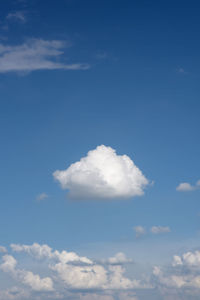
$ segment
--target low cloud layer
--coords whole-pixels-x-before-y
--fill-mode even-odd
[[[58,181],[63,189],[68,189],[72,197],[81,198],[128,198],[136,196],[140,196],[144,194],[144,188],[148,185],[148,181],[141,171],[127,155],[117,155],[115,149],[102,145],[93,150],[89,151],[86,157],[81,158],[81,160],[72,164],[65,170],[58,170],[53,173],[54,178]]]
[[[138,274],[139,278],[131,278],[130,271],[127,273],[124,264],[130,264],[134,267],[132,260],[127,258],[124,253],[120,252],[114,256],[98,262],[84,256],[80,256],[74,252],[63,251],[54,250],[47,245],[42,245],[35,243],[31,245],[12,244],[11,249],[12,253],[1,253],[0,275],[3,279],[3,274],[10,275],[11,279],[9,288],[2,289],[0,281],[0,300],[34,299],[41,300],[53,299],[86,300],[151,300],[156,299],[163,300],[183,300],[199,299],[200,291],[200,250],[186,252],[181,255],[174,255],[171,263],[165,266],[152,266],[152,271],[144,275]],[[24,261],[26,268],[22,266]]]
[[[2,260],[0,266],[0,271],[10,275],[15,284],[12,289],[2,291],[0,294],[0,300],[3,299],[1,295],[8,295],[8,299],[12,299],[12,291],[16,290],[16,293],[21,295],[16,297],[23,299],[23,292],[25,296],[30,295],[29,298],[34,298],[34,293],[41,293],[41,297],[36,299],[72,299],[68,296],[72,290],[75,296],[73,299],[90,299],[89,295],[94,295],[93,299],[109,299],[114,300],[113,294],[117,293],[124,296],[124,292],[127,291],[127,296],[129,290],[145,289],[150,287],[148,282],[142,282],[137,279],[130,279],[125,274],[125,269],[122,265],[133,261],[126,257],[124,253],[118,253],[113,257],[106,259],[101,262],[96,262],[84,256],[80,256],[74,252],[62,251],[54,250],[47,245],[42,245],[35,243],[31,245],[11,244],[12,254],[2,254]],[[20,262],[16,258],[15,254],[19,257],[26,255],[30,256],[30,260],[35,261],[34,265],[38,262],[42,267],[42,275],[38,269],[38,274],[32,271],[21,267]],[[125,299],[121,297],[117,299]],[[123,293],[118,293],[123,290]]]
[[[12,72],[16,72],[27,73],[32,71],[43,70],[54,70],[58,69],[69,70],[84,70],[89,68],[88,64],[79,63],[67,64],[61,60],[63,58],[64,50],[70,45],[65,42],[58,40],[31,39],[20,45],[11,46],[11,45],[0,44],[0,73]]]

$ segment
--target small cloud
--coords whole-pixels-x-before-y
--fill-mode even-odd
[[[46,193],[42,193],[40,194],[36,197],[37,202],[38,201],[41,201],[49,197]]]
[[[21,11],[16,11],[12,13],[9,13],[6,17],[7,20],[18,21],[22,23],[25,23],[27,20],[25,16],[25,12]]]
[[[120,265],[128,263],[131,263],[132,261],[132,259],[128,259],[124,253],[120,252],[118,253],[114,256],[109,258],[106,260],[102,260],[102,263],[106,264],[115,265]]]
[[[176,69],[177,73],[182,74],[187,74],[187,73],[184,68],[181,67]]]
[[[6,247],[2,246],[0,246],[0,253],[6,253],[7,251]]]
[[[167,233],[171,232],[170,228],[167,226],[164,227],[160,226],[152,226],[150,230],[152,234],[158,234]]]
[[[81,199],[86,198],[106,199],[117,198],[128,198],[136,196],[140,196],[144,194],[144,189],[149,183],[149,182],[132,160],[126,155],[117,155],[115,150],[102,144],[95,149],[88,152],[87,156],[80,159],[80,161],[74,163],[64,170],[58,170],[53,173],[54,178],[58,181],[63,189],[68,189],[72,197]]]
[[[146,234],[146,231],[144,227],[142,226],[136,226],[133,228],[136,234],[136,236],[137,238],[142,236]]]
[[[179,184],[176,189],[177,191],[184,192],[193,191],[200,188],[200,181],[199,179],[196,183],[196,185],[191,185],[191,184],[186,182],[182,183]]]
[[[64,49],[70,46],[70,44],[60,40],[54,40],[32,39],[28,39],[24,44],[13,46],[7,45],[0,43],[0,73],[15,72],[22,73],[26,74],[33,71],[44,70],[86,70],[90,68],[90,65],[82,63],[77,63],[67,64],[61,61],[59,63],[58,59],[61,58],[64,53]]]
[[[109,56],[108,55],[105,51],[100,51],[102,52],[98,52],[95,56],[95,58],[100,60],[105,59]]]

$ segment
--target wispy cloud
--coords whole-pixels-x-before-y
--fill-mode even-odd
[[[182,74],[187,74],[187,73],[184,68],[180,67],[176,69],[177,73]]]
[[[0,246],[0,253],[6,253],[7,251],[7,250],[4,246]]]
[[[105,51],[99,51],[95,56],[95,58],[100,60],[105,59],[109,56],[108,55]]]
[[[191,185],[190,183],[186,182],[180,183],[176,188],[177,191],[181,192],[185,192],[194,191],[200,188],[200,180],[198,180],[195,185]]]
[[[142,236],[146,234],[146,229],[142,226],[138,225],[140,226],[135,226],[133,229],[135,232],[137,238]]]
[[[146,230],[144,226],[138,225],[140,226],[136,226],[133,228],[135,232],[136,236],[136,238],[138,238],[144,235],[149,233],[154,234],[160,234],[167,233],[171,232],[171,230],[169,226],[153,226],[149,229]]]
[[[42,193],[38,195],[37,195],[36,199],[37,201],[41,201],[49,197],[46,193]]]
[[[28,20],[27,19],[24,11],[14,11],[16,12],[9,13],[6,17],[7,20],[14,21],[18,21],[24,23]]]
[[[167,226],[152,226],[150,231],[152,232],[150,233],[156,234],[169,233],[171,231],[169,227]]]
[[[86,63],[79,63],[67,64],[62,60],[65,49],[70,46],[66,42],[58,40],[31,39],[24,43],[24,44],[12,46],[3,44],[0,44],[0,73],[15,72],[24,73],[40,70],[85,70],[91,67]]]

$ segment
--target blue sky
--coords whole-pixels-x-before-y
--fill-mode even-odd
[[[200,114],[199,90],[200,44],[198,37],[200,26],[198,1],[113,1],[65,0],[44,2],[37,0],[2,1],[0,5],[0,124],[1,151],[0,162],[1,167],[0,252],[0,300],[14,299],[50,299],[108,300],[185,299],[198,299],[200,292],[198,281],[200,274],[199,229],[200,208],[199,204],[200,188],[199,138]],[[62,251],[77,253],[77,258],[71,254],[69,261],[63,260]],[[87,273],[97,274],[97,278],[82,280],[80,274]],[[75,283],[68,280],[75,275],[77,279]],[[43,254],[44,245],[51,248]],[[132,280],[141,280],[139,284],[133,284]],[[85,262],[81,257],[92,260]],[[122,276],[123,267],[126,271]]]

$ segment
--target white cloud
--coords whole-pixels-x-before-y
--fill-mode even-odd
[[[0,246],[0,253],[6,253],[7,251],[6,247],[2,246]]]
[[[34,39],[30,39],[25,43],[21,45],[11,46],[0,44],[0,73],[13,72],[29,72],[39,70],[54,70],[58,69],[69,70],[84,70],[89,68],[89,65],[80,63],[66,64],[63,62],[59,62],[58,60],[64,52],[62,51],[68,46],[65,42],[58,40],[52,40]]]
[[[148,181],[139,169],[127,155],[117,155],[113,148],[102,145],[93,150],[89,151],[86,157],[81,158],[81,160],[73,164],[65,170],[62,171],[58,170],[53,173],[54,178],[60,183],[63,189],[69,189],[71,197],[84,198],[126,198],[143,195],[145,186],[149,183]]]
[[[53,284],[52,279],[48,277],[42,278],[40,278],[40,276],[29,271],[22,271],[22,280],[23,284],[30,286],[34,291],[53,291]]]
[[[198,267],[200,271],[200,251],[196,250],[195,252],[187,252],[185,253],[181,256],[174,256],[173,262],[173,266],[181,265]]]
[[[176,189],[178,191],[184,192],[187,191],[191,191],[195,190],[195,187],[193,186],[189,183],[185,183],[187,182],[183,183],[180,183]]]
[[[152,226],[151,228],[151,232],[154,234],[169,233],[171,231],[169,227],[167,226],[162,227],[164,226]]]
[[[186,182],[182,183],[179,184],[176,189],[177,191],[184,192],[193,191],[199,188],[200,188],[200,181],[199,179],[196,183],[196,185],[191,185],[191,184]]]
[[[17,287],[11,287],[11,288],[4,290],[0,290],[0,300],[16,300],[20,299],[18,300],[25,299],[30,299],[30,295],[29,292],[24,290],[24,289]]]
[[[146,234],[146,229],[142,226],[136,226],[133,228],[136,234],[136,237],[138,237],[142,236]]]
[[[49,197],[46,193],[42,193],[38,195],[37,195],[36,199],[37,201],[41,201]]]
[[[18,269],[16,268],[17,262],[15,258],[13,256],[9,255],[5,255],[1,258],[3,259],[3,263],[0,265],[0,269],[4,272],[9,273],[17,280],[26,285],[32,288],[32,290],[37,291],[53,291],[53,283],[52,279],[48,277],[42,278],[40,278],[40,276],[29,271]]]
[[[48,245],[41,245],[37,243],[33,243],[32,245],[27,245],[11,244],[11,247],[13,251],[18,252],[25,252],[36,258],[41,259],[45,258],[52,259],[56,260],[62,263],[75,263],[90,264],[94,264],[91,260],[86,257],[82,257],[73,252],[68,252],[64,250],[60,252],[58,250],[52,251],[52,247],[51,249]]]
[[[113,257],[103,260],[107,264],[103,265],[99,264],[86,257],[80,256],[73,252],[61,251],[56,250],[54,251],[47,245],[40,245],[36,243],[32,245],[27,245],[11,244],[11,249],[16,252],[25,252],[37,260],[46,259],[42,261],[48,264],[48,270],[54,273],[53,277],[56,282],[66,290],[73,290],[78,292],[80,290],[100,290],[104,292],[111,290],[143,289],[149,288],[149,285],[136,279],[132,280],[124,276],[125,270],[121,265],[133,261],[126,258],[125,254],[119,252]],[[48,291],[53,290],[53,283],[51,277],[40,278],[39,274],[35,276],[32,272],[18,269],[16,267],[17,262],[11,255],[9,258],[3,257],[4,262],[1,266],[1,268],[4,272],[8,272],[19,279],[24,284],[34,290],[39,290]],[[54,293],[59,292],[54,285]]]
[[[25,13],[24,11],[14,11],[16,12],[9,13],[6,17],[6,19],[10,20],[17,21],[24,23],[26,22],[26,18]]]
[[[120,252],[115,255],[116,256],[111,257],[106,260],[102,260],[103,263],[113,265],[118,265],[127,263],[131,263],[132,261],[132,259],[128,259],[124,253]]]
[[[58,263],[51,267],[52,270],[56,271],[60,279],[65,283],[68,288],[77,289],[94,289],[101,288],[106,284],[107,280],[107,276],[106,271],[103,267],[99,265],[89,266],[76,266],[62,263]]]
[[[0,269],[4,271],[5,272],[14,272],[15,268],[17,264],[17,262],[15,258],[13,256],[9,255],[4,255],[2,258],[3,262],[0,266]]]
[[[157,279],[159,284],[170,289],[178,289],[183,291],[183,292],[187,290],[187,293],[194,293],[195,290],[200,290],[200,251],[196,251],[192,252],[187,252],[180,256],[176,255],[173,257],[172,266],[168,266],[167,268],[162,269],[158,267],[155,267],[153,273]]]

